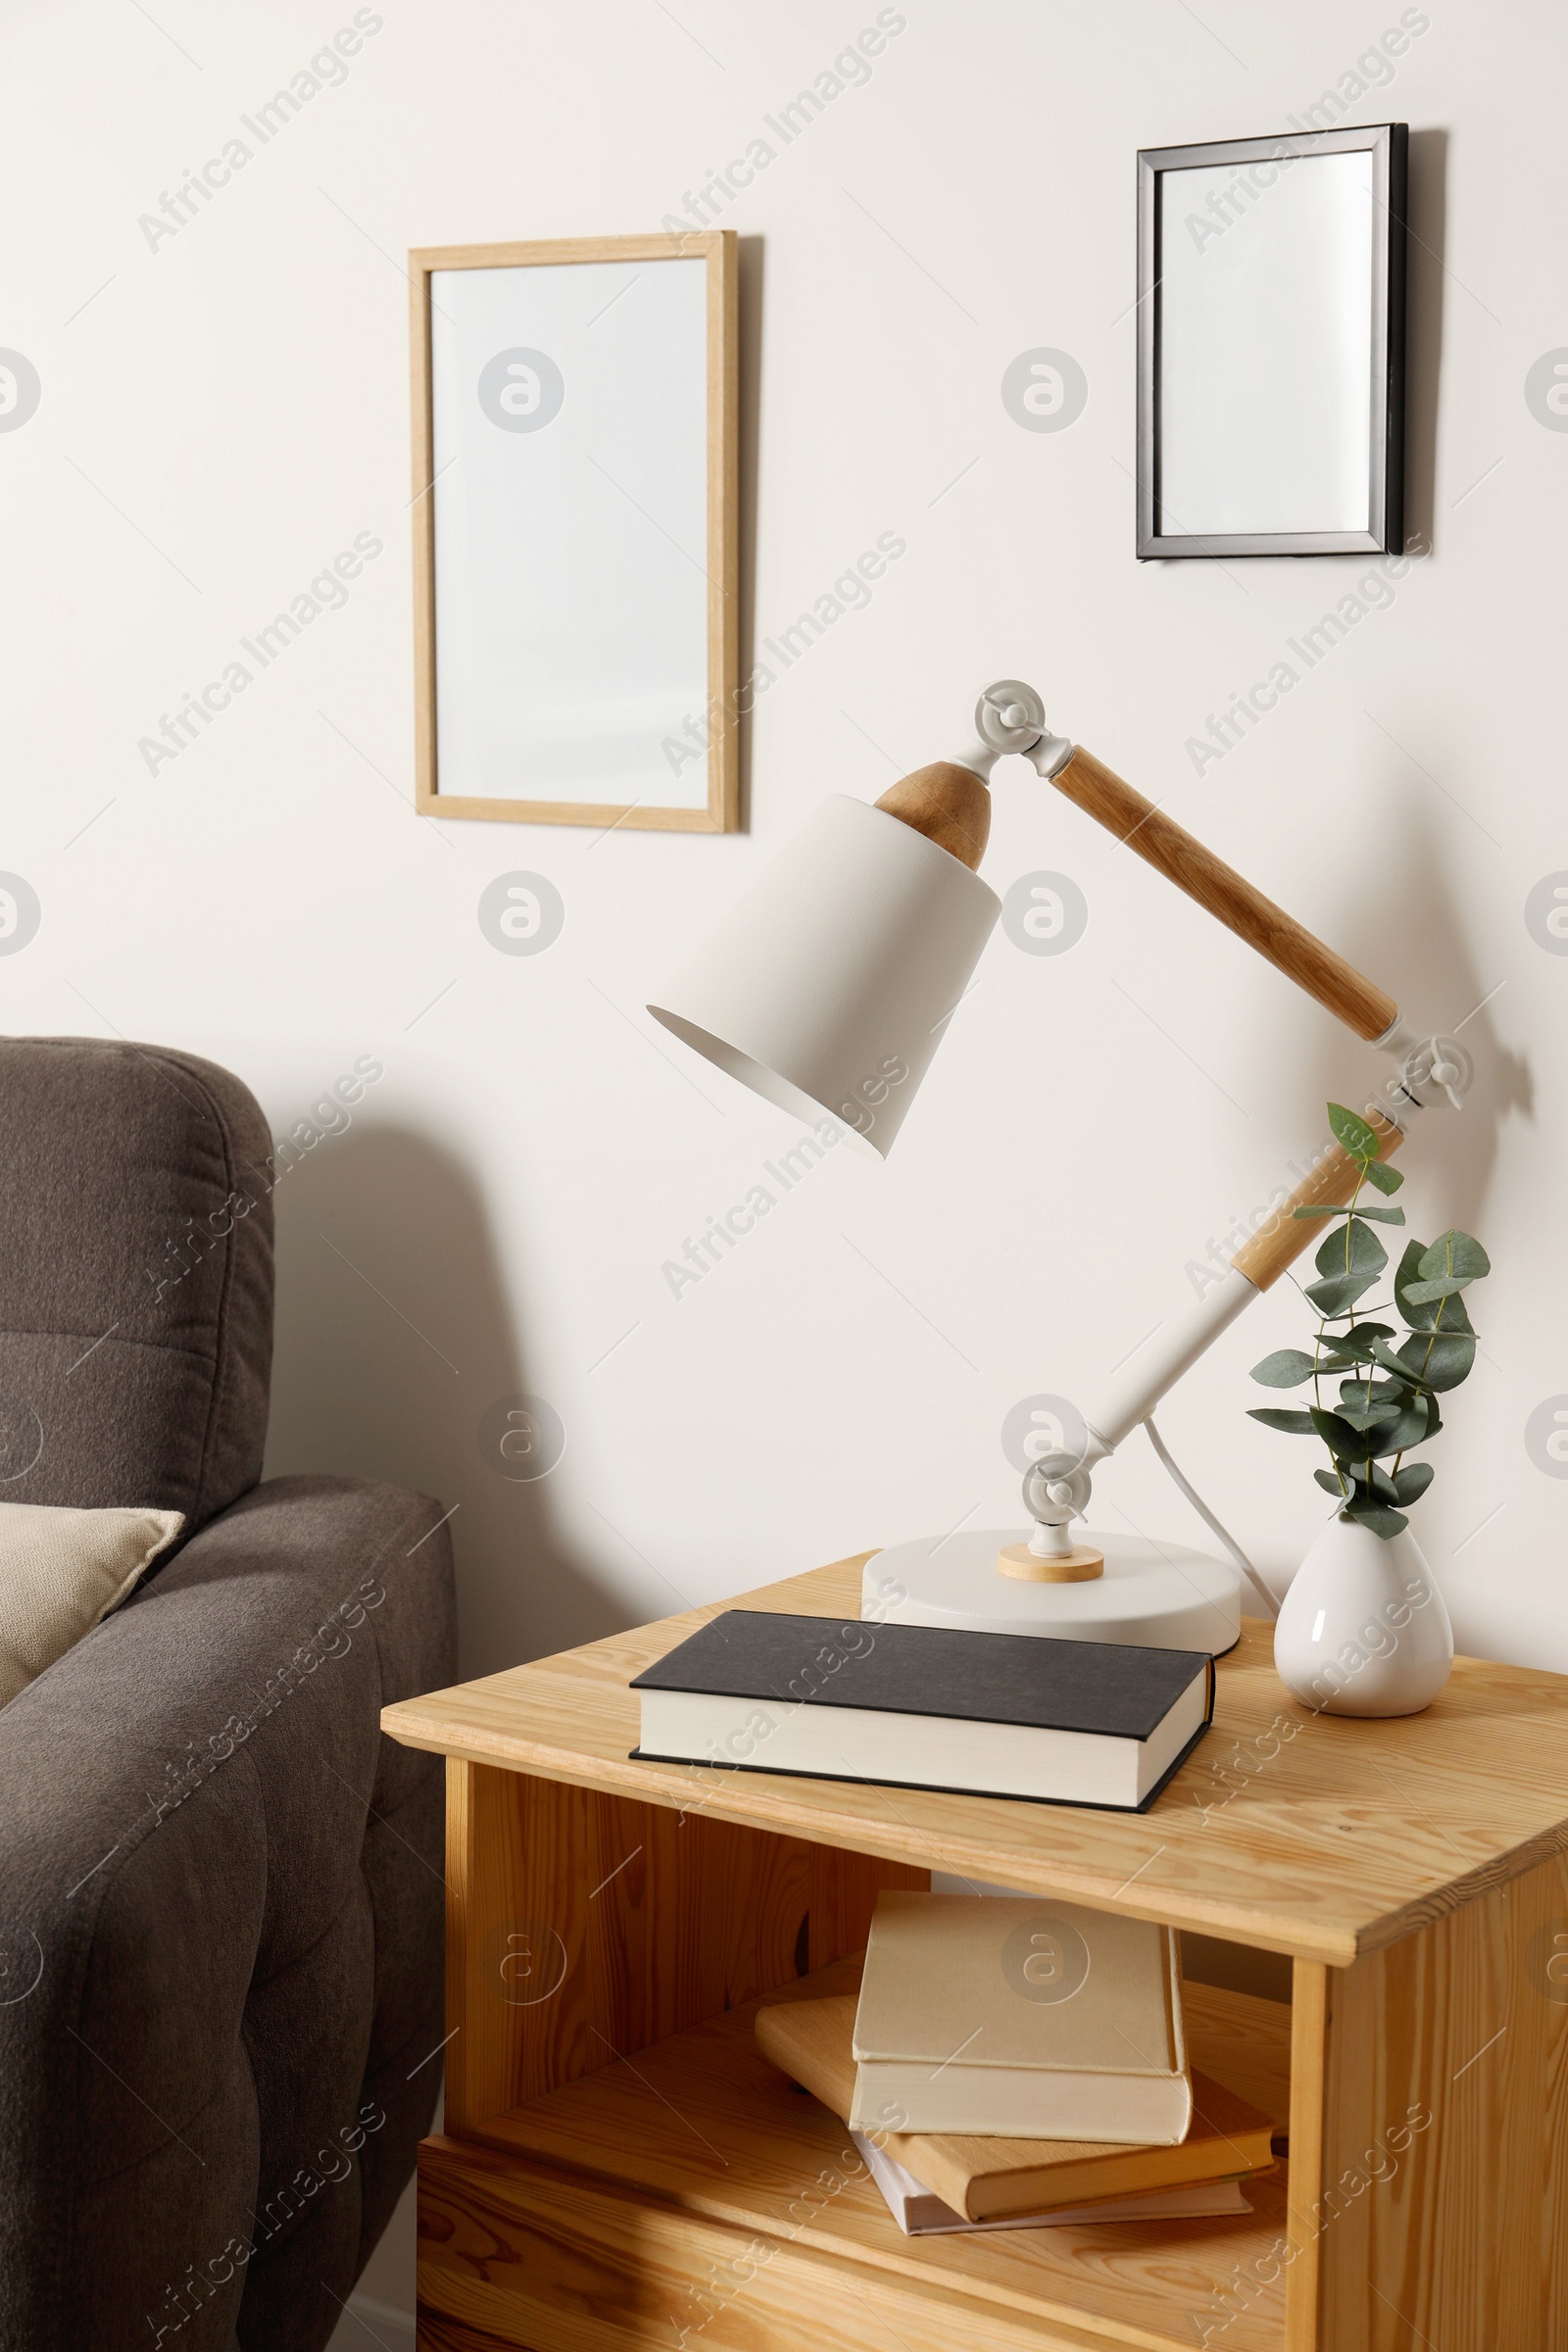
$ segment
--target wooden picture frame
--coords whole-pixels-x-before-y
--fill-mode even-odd
[[[415,633],[416,806],[420,814],[452,818],[701,832],[734,831],[739,826],[739,606],[737,236],[732,229],[676,236],[660,234],[416,249],[409,256],[412,310],[412,406]],[[681,613],[689,663],[706,627],[701,703],[672,702],[661,753],[674,779],[664,806],[656,780],[648,792],[592,799],[473,791],[474,777],[497,763],[472,750],[476,742],[490,744],[517,712],[516,686],[497,683],[492,670],[482,688],[472,682],[483,657],[473,650],[474,629],[461,637],[456,619],[450,621],[446,722],[442,724],[442,588],[454,612],[479,610],[478,591],[459,593],[454,584],[458,500],[454,488],[450,510],[440,510],[441,480],[461,459],[437,453],[437,437],[470,432],[485,464],[497,447],[472,420],[482,412],[499,424],[495,401],[519,416],[514,386],[455,402],[447,351],[457,333],[449,305],[433,332],[432,310],[436,279],[444,272],[556,270],[579,265],[662,265],[702,263],[702,288],[682,279],[678,298],[696,316],[695,292],[700,290],[703,348],[696,362],[704,388],[706,458],[701,476],[706,513],[702,551],[680,543],[692,533],[675,534],[588,451],[586,456],[612,489],[606,490],[584,473],[585,494],[563,490],[559,469],[569,463],[564,442],[542,450],[559,473],[550,486],[558,517],[577,514],[599,494],[629,530],[644,535],[650,566],[661,562],[682,582]],[[490,692],[502,716],[488,731],[458,719],[460,700]],[[486,560],[520,582],[512,551],[525,544],[521,533],[486,550]],[[615,649],[642,637],[635,629],[618,631],[612,614],[601,634],[612,672]],[[523,300],[536,289],[509,289],[492,280],[471,290],[475,301]],[[558,370],[546,395],[549,424],[569,396]],[[667,619],[668,597],[654,597],[648,632],[655,636]],[[625,584],[626,566],[607,561],[604,577],[618,592]],[[706,590],[699,593],[669,550],[706,575]],[[538,401],[538,377],[514,364],[505,372],[527,377],[531,389],[518,399]],[[661,722],[644,723],[637,741],[650,743]],[[535,584],[534,605],[542,612],[549,600]],[[498,534],[515,525],[515,515],[500,516]],[[469,514],[464,522],[469,541],[478,524]],[[645,748],[639,755],[646,774],[653,757]],[[623,496],[641,520],[615,502]],[[532,442],[518,445],[534,463]],[[502,351],[490,367],[517,354]],[[699,479],[695,458],[686,476]],[[528,338],[519,333],[512,339],[520,348]],[[629,292],[641,269],[620,291]],[[572,427],[581,434],[580,409]],[[702,761],[702,775],[688,772]]]

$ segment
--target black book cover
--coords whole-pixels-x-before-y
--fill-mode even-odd
[[[1209,1677],[1208,1713],[1212,1711],[1211,1661],[1205,1652],[731,1609],[721,1614],[634,1679],[630,1688],[937,1717],[1144,1740],[1155,1732],[1196,1677]]]

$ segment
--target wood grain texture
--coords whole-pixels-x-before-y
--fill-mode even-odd
[[[710,1818],[456,1760],[448,1766],[447,2127],[456,2133],[479,2132],[489,2118],[863,1946],[880,1886],[924,1887],[928,1872]]]
[[[684,234],[649,233],[556,239],[466,243],[412,249],[409,254],[410,270],[423,272],[473,268],[499,268],[647,261],[710,257],[716,249],[718,237],[736,232],[696,231]]]
[[[822,2254],[788,2231],[725,2226],[640,2196],[623,2196],[579,2175],[510,2163],[456,2141],[428,2140],[420,2152],[418,2295],[420,2352],[491,2352],[498,2346],[525,2347],[527,2352],[654,2352],[700,2344],[713,2352],[866,2352],[867,2342],[930,2352],[1104,2352],[1107,2341],[1176,2352],[1170,2337],[1094,2331],[989,2305],[927,2278],[912,2279]]]
[[[1407,2352],[1428,2343],[1449,2352],[1561,2352],[1568,2336],[1568,1870],[1559,1858],[1344,1972],[1332,1981],[1327,2045],[1323,2149],[1314,2220],[1318,2231],[1318,2343],[1324,2352]]]
[[[629,1679],[716,1613],[718,1603],[476,1683],[388,1707],[383,1727],[408,1744],[703,1818],[1114,1909],[1273,1951],[1343,1965],[1513,1880],[1568,1846],[1568,1679],[1534,1670],[1461,1658],[1446,1689],[1422,1715],[1385,1722],[1313,1715],[1290,1698],[1272,1667],[1272,1627],[1250,1621],[1236,1649],[1218,1663],[1215,1726],[1145,1816],[629,1760],[639,1722]],[[858,1617],[859,1559],[743,1595],[747,1607]],[[607,1869],[627,1849],[612,1839]]]
[[[1268,1289],[1309,1245],[1322,1242],[1324,1220],[1295,1218],[1297,1207],[1348,1204],[1354,1194],[1359,1174],[1358,1165],[1338,1142],[1229,1261],[1259,1291]],[[1399,1128],[1370,1109],[1367,1115],[1379,1134],[1379,1160],[1389,1159],[1404,1140]]]
[[[460,245],[411,250],[411,405],[414,524],[416,808],[418,813],[449,818],[712,833],[738,829],[740,759],[739,342],[737,231],[701,232]],[[437,769],[437,662],[433,527],[433,463],[429,279],[438,270],[701,259],[707,263],[706,358],[707,446],[707,662],[708,794],[703,808],[521,800],[443,791]]]
[[[1081,746],[1053,781],[1065,796],[1250,946],[1364,1039],[1373,1040],[1390,1028],[1398,1012],[1396,1002]]]
[[[418,254],[411,254],[409,272],[410,302],[410,384],[414,625],[414,695],[416,809],[426,813],[435,797],[436,695],[433,516],[433,433],[429,272]]]
[[[868,2311],[917,2345],[1109,2341],[1189,2351],[1229,2269],[1258,2261],[1284,2229],[1285,2187],[1280,2172],[1250,2182],[1250,2216],[1173,2223],[1080,2226],[979,2237],[904,2238],[840,2124],[770,2066],[756,2047],[751,2003],[489,2122],[485,2152],[468,2145],[457,2161],[482,2167],[476,2213],[474,2176],[454,2182],[447,2143],[427,2142],[420,2161],[420,2302],[500,2332],[507,2306],[489,2292],[527,2267],[526,2294],[551,2281],[550,2259],[517,2248],[498,2218],[506,2209],[567,2249],[581,2293],[603,2268],[612,2273],[600,2318],[619,2295],[641,2298],[635,2324],[663,2327],[666,2345],[685,2324],[708,2339],[753,2347],[866,2341]],[[1258,2296],[1226,2334],[1227,2352],[1283,2352],[1283,2288]],[[723,2305],[738,2332],[717,2335],[700,2297],[711,2264],[750,2246],[755,2278]],[[532,2309],[514,2319],[519,2342],[544,2345],[594,2340],[546,2331]],[[573,2219],[595,2211],[607,2201],[586,2241]],[[774,2309],[771,2288],[789,2279],[786,2307]]]
[[[1184,1978],[1182,1991],[1184,2026],[1191,2065],[1267,2114],[1279,2134],[1288,2134],[1290,2124],[1292,2066],[1292,2005],[1195,1982]]]
[[[514,2352],[515,2338],[512,2343],[487,2331],[472,2328],[436,2311],[421,2307],[416,2314],[416,2341],[418,2352]]]
[[[1326,2043],[1330,1972],[1317,1962],[1298,1960],[1294,1966],[1290,2140],[1292,2151],[1288,2204],[1286,2291],[1287,2352],[1320,2352],[1317,2323],[1321,2244],[1315,2209],[1316,2187],[1322,2178]]]
[[[1103,1575],[1103,1553],[1096,1546],[1079,1543],[1063,1553],[1052,1555],[1034,1553],[1028,1542],[1001,1547],[998,1559],[999,1572],[1020,1581],[1070,1583],[1096,1581]]]
[[[922,767],[897,781],[874,804],[977,871],[988,841],[992,812],[991,794],[985,782],[973,771],[954,762],[940,761]]]

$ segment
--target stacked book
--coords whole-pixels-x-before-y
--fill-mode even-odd
[[[1168,1928],[1031,1897],[883,1894],[879,1899],[858,1996],[802,1997],[758,2011],[756,2038],[771,2062],[847,2123],[892,2212],[906,2232],[1179,2219],[1249,2212],[1242,2184],[1273,2165],[1271,2119],[1229,2090],[1189,2070],[1183,2031],[1178,1959]]]

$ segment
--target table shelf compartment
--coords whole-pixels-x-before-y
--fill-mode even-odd
[[[1250,2216],[906,2239],[896,2227],[844,2127],[763,2059],[752,2034],[756,2000],[487,2120],[480,2144],[434,2139],[420,2157],[421,2302],[431,2318],[480,2328],[540,2352],[614,2352],[692,2339],[717,2352],[793,2352],[804,2341],[863,2352],[873,2316],[917,2352],[949,2347],[1138,2346],[1149,2352],[1191,2352],[1206,2325],[1230,2352],[1285,2352],[1283,2268],[1239,2295],[1233,2280],[1265,2269],[1286,2229],[1287,2171],[1283,2165],[1250,2186]],[[1199,2061],[1279,2083],[1289,2023],[1271,2018],[1266,2041],[1249,2043],[1249,2011],[1277,2006],[1200,1987],[1192,2025]],[[774,1987],[767,2000],[853,1987],[858,1964],[849,1960],[811,1983]]]

